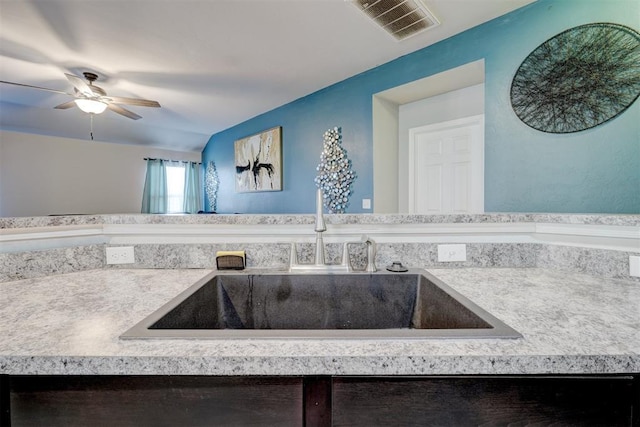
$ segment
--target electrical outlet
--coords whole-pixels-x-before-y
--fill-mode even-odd
[[[130,264],[135,262],[134,253],[134,246],[129,246],[125,247],[106,247],[106,264]]]
[[[639,277],[640,277],[640,256],[629,256],[629,272],[630,276]]]
[[[362,209],[366,209],[367,210],[371,209],[371,199],[362,199]]]
[[[447,262],[466,261],[466,244],[444,244],[442,245],[438,245],[438,262]]]

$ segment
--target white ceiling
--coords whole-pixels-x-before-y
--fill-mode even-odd
[[[425,0],[427,6],[442,24],[399,43],[366,17],[357,7],[343,0],[0,0],[0,80],[32,85],[70,92],[72,88],[63,73],[80,75],[84,71],[95,71],[100,77],[98,84],[112,96],[137,97],[159,101],[163,108],[127,107],[144,118],[136,122],[108,111],[94,118],[94,138],[100,141],[146,145],[186,151],[201,151],[211,135],[327,86],[427,46],[525,5],[534,0]],[[76,108],[56,111],[53,107],[68,100],[66,95],[0,84],[0,128],[7,130],[82,139],[89,139],[90,117]]]

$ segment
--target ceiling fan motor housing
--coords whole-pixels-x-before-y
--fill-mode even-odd
[[[83,72],[85,79],[89,82],[89,86],[92,91],[95,95],[102,96],[106,96],[106,91],[103,89],[97,86],[93,85],[93,82],[97,80],[98,79],[98,75],[94,73],[90,72]]]
[[[98,75],[94,73],[90,72],[83,72],[84,77],[91,83],[97,80],[98,79]]]

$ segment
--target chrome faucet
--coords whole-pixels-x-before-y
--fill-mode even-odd
[[[316,195],[316,214],[314,231],[316,232],[315,247],[315,264],[299,264],[297,257],[297,248],[295,243],[291,244],[290,264],[289,271],[312,271],[335,272],[348,272],[352,270],[349,258],[348,243],[344,243],[342,259],[342,263],[335,265],[328,265],[325,261],[325,251],[322,233],[327,230],[326,224],[323,217],[323,198],[322,191],[318,189]]]
[[[371,273],[377,271],[375,264],[376,248],[375,241],[364,234],[360,241],[350,242],[343,243],[342,263],[338,264],[326,264],[325,259],[325,251],[322,233],[327,230],[326,224],[323,217],[323,198],[322,191],[318,189],[316,195],[316,206],[315,225],[314,230],[316,234],[315,243],[315,262],[312,264],[301,264],[298,262],[296,242],[291,244],[290,261],[289,271],[326,272],[350,272],[354,271],[351,265],[349,253],[349,244],[365,243],[367,246],[367,265],[364,271]]]

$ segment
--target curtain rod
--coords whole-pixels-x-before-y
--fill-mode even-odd
[[[143,160],[147,161],[152,160],[150,161],[157,160],[162,160],[166,162],[175,162],[188,163],[203,164],[200,162],[195,162],[180,160],[161,159],[153,158],[143,158]]]

